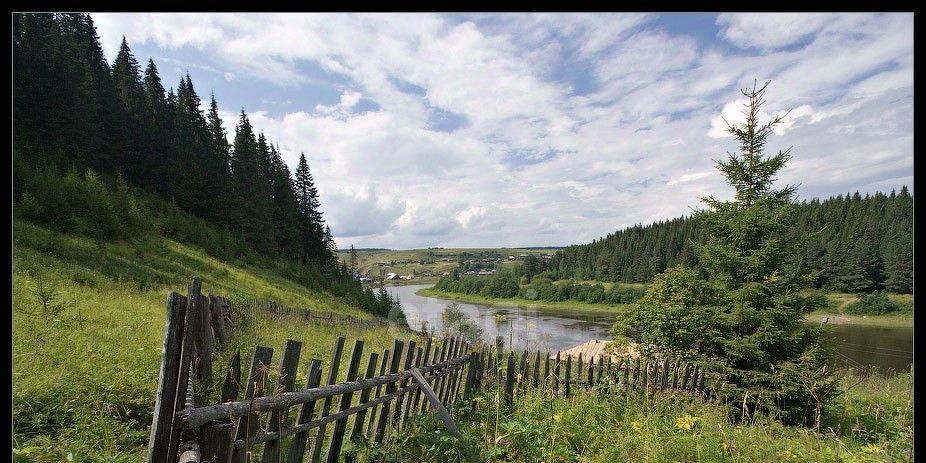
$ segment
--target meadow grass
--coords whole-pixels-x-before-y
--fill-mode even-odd
[[[53,231],[21,221],[14,221],[13,288],[13,440],[15,461],[137,462],[144,459],[160,362],[168,290],[185,294],[191,276],[201,276],[204,292],[226,296],[271,299],[290,306],[335,311],[361,317],[370,316],[330,295],[310,290],[281,276],[277,270],[219,261],[199,250],[162,237],[150,236],[134,241],[104,243]],[[389,347],[393,338],[409,338],[409,331],[394,329],[308,324],[284,318],[257,318],[239,326],[229,347],[217,354],[214,377],[221,378],[232,351],[241,349],[243,371],[248,367],[254,345],[259,344],[275,348],[274,362],[278,362],[284,340],[290,338],[304,342],[298,379],[304,382],[307,359],[320,358],[327,369],[335,337],[346,336],[345,358],[358,338],[368,343],[365,352]]]
[[[512,410],[501,404],[498,384],[491,380],[474,399],[476,412],[468,411],[469,403],[459,402],[456,413],[464,438],[460,443],[450,436],[433,416],[422,417],[401,436],[381,448],[361,446],[355,449],[360,461],[484,462],[497,461],[522,462],[769,462],[861,462],[912,461],[912,381],[909,373],[889,378],[876,376],[860,377],[851,372],[844,372],[840,383],[849,390],[827,410],[823,429],[819,434],[808,428],[786,426],[761,415],[743,420],[731,420],[728,407],[680,393],[652,393],[646,396],[638,392],[594,390],[589,392],[580,391],[570,398],[552,398],[548,392],[530,390],[516,396]]]

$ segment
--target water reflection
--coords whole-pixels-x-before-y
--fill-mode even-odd
[[[603,313],[562,312],[556,315],[529,308],[494,307],[478,304],[458,303],[460,309],[474,320],[483,330],[483,339],[490,342],[500,335],[504,338],[506,347],[512,345],[517,349],[538,349],[551,351],[564,350],[593,339],[609,339],[611,327],[615,318],[613,314]],[[913,327],[879,327],[852,325],[832,325],[828,332],[837,345],[835,363],[836,367],[853,367],[865,370],[874,365],[882,372],[908,370],[913,360]],[[410,326],[418,328],[424,320],[429,329],[441,330],[441,314],[450,301],[416,295],[416,291],[429,285],[389,286],[388,291],[399,298]]]

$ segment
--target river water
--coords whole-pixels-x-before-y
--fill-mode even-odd
[[[561,351],[593,339],[611,339],[610,331],[614,318],[612,314],[604,313],[564,312],[559,310],[554,312],[523,307],[500,307],[458,302],[459,307],[483,329],[483,340],[491,341],[500,336],[504,337],[506,346],[513,346],[517,349]],[[913,355],[913,327],[882,327],[851,325],[832,325],[829,331],[837,346],[835,362],[837,367],[851,366],[862,369],[876,368],[882,372],[909,370]],[[440,315],[451,301],[414,294],[419,290],[430,285],[387,286],[388,291],[400,299],[409,327],[420,329],[422,321],[426,322],[429,330],[442,328]]]

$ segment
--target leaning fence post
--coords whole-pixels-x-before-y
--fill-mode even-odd
[[[185,310],[183,296],[172,291],[168,294],[166,307],[165,334],[161,354],[161,362],[158,380],[156,400],[152,421],[147,453],[147,463],[153,463],[166,461],[170,455],[176,455],[176,443],[171,442],[174,412],[180,369],[180,358],[183,335],[183,324]]]

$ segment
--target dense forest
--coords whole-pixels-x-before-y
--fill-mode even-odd
[[[913,197],[905,186],[899,191],[862,196],[858,193],[841,195],[821,201],[817,199],[801,203],[798,225],[790,232],[807,240],[807,246],[801,264],[818,273],[814,283],[816,287],[842,292],[863,293],[879,290],[901,293],[912,293],[913,251]],[[687,216],[643,226],[639,225],[621,230],[588,244],[571,246],[559,251],[547,262],[540,260],[530,263],[532,274],[544,272],[553,279],[595,280],[621,282],[647,282],[667,268],[679,264],[698,267],[696,248],[704,239],[703,229],[695,218]]]
[[[253,127],[242,109],[231,144],[214,96],[204,105],[188,74],[180,77],[175,87],[166,89],[154,61],[149,59],[143,70],[124,39],[112,65],[106,61],[90,15],[76,14],[22,14],[13,16],[13,50],[14,198],[17,216],[64,231],[89,234],[101,239],[125,238],[135,233],[129,188],[153,194],[229,233],[261,257],[287,260],[310,272],[326,290],[352,299],[369,311],[386,315],[396,304],[382,291],[377,295],[361,287],[338,260],[330,228],[324,221],[317,190],[304,153],[294,173],[286,166],[278,146]],[[87,215],[109,198],[116,202],[106,220],[64,220],[71,216]]]

